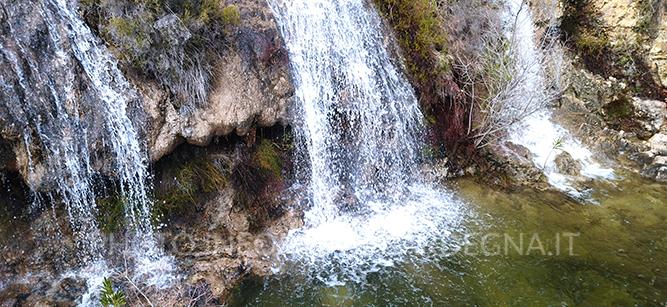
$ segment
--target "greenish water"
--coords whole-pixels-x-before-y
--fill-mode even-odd
[[[492,306],[667,306],[667,186],[650,182],[631,174],[622,174],[626,178],[615,183],[598,183],[593,196],[600,204],[581,204],[568,199],[557,193],[542,193],[530,190],[512,193],[494,190],[465,179],[453,182],[449,188],[466,201],[477,217],[466,224],[468,244],[456,253],[438,255],[439,246],[433,246],[433,255],[408,255],[400,262],[367,275],[365,282],[358,283],[342,280],[344,284],[332,286],[320,282],[297,264],[286,264],[280,273],[266,279],[250,277],[233,292],[229,301],[229,306],[367,306],[463,305]]]

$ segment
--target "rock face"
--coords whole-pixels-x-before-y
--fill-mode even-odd
[[[612,46],[619,46],[641,42],[641,48],[648,51],[648,57],[649,67],[658,78],[663,88],[667,83],[667,9],[667,2],[663,1],[638,1],[616,0],[593,0],[592,2],[601,14],[602,20],[609,36]],[[641,36],[649,36],[647,40]]]
[[[269,274],[276,252],[274,242],[286,236],[289,230],[302,226],[302,220],[296,212],[288,212],[276,221],[266,230],[258,233],[252,231],[247,214],[234,209],[234,191],[227,188],[206,204],[203,211],[200,215],[203,219],[198,219],[196,225],[187,224],[175,225],[168,230],[165,234],[170,245],[170,252],[184,265],[183,269],[188,272],[188,283],[194,284],[202,280],[211,286],[211,291],[215,297],[221,297],[227,294],[241,278],[250,273],[261,275]]]
[[[662,86],[667,86],[667,8],[666,10],[667,2],[663,1],[658,1],[659,5],[656,15],[656,19],[660,21],[656,32],[657,36],[653,40],[649,54],[651,61],[654,65],[650,68],[654,68]]]
[[[243,136],[255,127],[265,127],[288,122],[287,110],[292,100],[293,89],[289,75],[287,54],[270,10],[265,1],[235,1],[239,9],[241,22],[231,29],[227,40],[233,43],[212,66],[212,80],[206,102],[202,105],[183,108],[162,88],[154,82],[144,82],[138,79],[134,81],[144,98],[145,108],[148,114],[148,141],[151,160],[155,161],[172,151],[177,145],[184,141],[195,145],[206,146],[214,136],[220,136],[232,133]],[[185,33],[186,30],[175,30],[178,24],[173,17],[166,16],[157,21],[166,32]],[[187,35],[174,34],[169,36],[187,40]]]
[[[267,2],[256,0],[233,1],[239,13],[240,23],[224,27],[226,48],[219,50],[220,56],[202,65],[211,69],[202,104],[184,105],[163,83],[140,74],[124,60],[118,64],[139,94],[129,102],[127,113],[144,140],[151,161],[156,161],[183,142],[204,146],[214,137],[231,134],[244,135],[256,127],[288,123],[287,111],[293,91],[289,76],[287,56]],[[71,131],[83,129],[86,140],[80,140],[84,147],[75,149],[84,155],[89,152],[93,169],[98,172],[113,174],[112,166],[103,158],[106,142],[103,115],[105,111],[99,107],[94,87],[71,52],[66,39],[53,44],[54,31],[60,31],[58,37],[68,37],[67,29],[54,27],[53,22],[46,19],[49,14],[34,6],[30,1],[18,0],[9,5],[2,4],[0,43],[0,82],[0,169],[21,172],[27,182],[41,182],[44,174],[37,142],[39,134],[49,135],[49,131]],[[158,42],[182,47],[195,37],[175,14],[168,14],[145,26],[150,29]],[[57,129],[35,123],[57,123],[51,117],[60,119],[65,116],[72,118],[67,127]],[[93,32],[112,33],[109,29],[93,27]],[[55,140],[77,136],[72,134],[49,138]],[[114,63],[99,63],[99,65],[117,65]],[[59,97],[65,97],[58,104]]]

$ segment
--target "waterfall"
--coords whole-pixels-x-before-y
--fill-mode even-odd
[[[565,128],[551,120],[552,114],[549,109],[544,108],[525,118],[521,124],[510,132],[509,140],[529,149],[533,155],[533,161],[538,167],[542,167],[543,171],[551,185],[575,197],[584,197],[583,191],[573,185],[575,179],[570,176],[560,173],[555,164],[555,159],[559,151],[568,152],[581,166],[581,175],[587,178],[596,179],[614,179],[614,173],[612,169],[605,168],[593,158],[593,153],[587,148]],[[535,27],[529,6],[522,0],[508,0],[505,12],[506,35],[515,50],[515,63],[521,67],[516,71],[526,71],[526,77],[521,85],[524,99],[530,101],[540,101],[547,90],[542,73],[540,55],[541,50],[536,46]],[[560,142],[560,146],[555,145]]]
[[[346,278],[361,278],[366,273],[391,264],[409,250],[419,250],[436,238],[447,240],[451,229],[456,228],[462,217],[462,205],[445,192],[435,190],[420,178],[418,161],[422,144],[420,138],[423,133],[423,116],[412,88],[389,54],[382,22],[371,4],[363,0],[270,0],[269,4],[274,12],[289,53],[293,80],[296,87],[295,126],[297,147],[308,170],[301,173],[308,188],[308,210],[305,215],[305,227],[291,233],[281,247],[281,254],[288,259],[309,264],[319,270],[344,271]],[[324,281],[336,283],[338,274],[324,274]]]
[[[147,153],[128,115],[130,105],[140,101],[136,93],[118,68],[114,58],[78,15],[76,2],[69,3],[64,0],[44,0],[34,5],[34,11],[26,12],[45,22],[45,39],[38,46],[31,41],[30,32],[9,20],[0,42],[0,59],[10,64],[13,77],[0,74],[4,99],[2,104],[21,127],[30,167],[30,177],[41,177],[46,184],[53,184],[46,200],[52,203],[60,201],[65,205],[83,264],[94,264],[105,267],[101,237],[96,220],[98,195],[94,186],[94,177],[99,174],[92,165],[100,159],[117,179],[121,197],[125,203],[126,221],[133,230],[131,237],[136,275],[148,279],[148,284],[161,284],[169,274],[161,274],[172,270],[170,257],[166,257],[155,241],[150,219],[151,202],[148,196],[149,187],[147,181],[149,177]],[[40,153],[42,170],[34,169],[33,152]],[[37,205],[41,205],[43,200],[36,194]],[[94,157],[93,150],[95,154],[104,153],[104,157]],[[32,148],[38,143],[40,148]]]

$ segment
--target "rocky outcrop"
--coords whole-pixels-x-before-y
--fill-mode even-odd
[[[664,87],[667,86],[667,7],[667,2],[663,1],[657,1],[658,5],[654,13],[653,19],[657,20],[658,24],[653,33],[654,37],[650,47],[649,56],[650,61],[652,64],[651,68],[655,70],[661,85]]]
[[[287,111],[293,94],[293,89],[289,75],[287,54],[270,10],[265,1],[234,1],[240,13],[240,24],[232,27],[225,39],[231,43],[212,64],[212,78],[205,104],[184,106],[155,81],[146,81],[138,78],[133,80],[143,97],[146,110],[148,114],[148,142],[151,160],[155,161],[172,151],[177,145],[183,142],[201,146],[207,145],[213,137],[232,134],[243,136],[256,127],[269,127],[278,123],[286,125],[288,121]],[[168,35],[180,41],[189,39],[184,29],[179,29],[176,16],[170,15],[159,20],[162,30],[173,34]]]
[[[504,142],[492,146],[485,150],[485,157],[488,162],[488,166],[481,170],[482,178],[490,181],[496,185],[508,187],[532,187],[540,189],[548,189],[548,185],[542,170],[538,168],[532,160],[533,156],[531,152],[526,148],[520,145],[509,142]],[[491,176],[488,174],[496,174]]]
[[[667,119],[667,105],[664,101],[649,100],[645,100],[634,97],[632,104],[634,111],[633,118],[637,120],[645,131],[649,133],[658,133],[664,126]]]
[[[227,294],[242,278],[251,273],[261,276],[269,274],[276,252],[275,242],[285,237],[290,229],[294,229],[302,226],[302,220],[298,213],[290,211],[277,220],[267,229],[258,233],[252,231],[248,215],[235,209],[234,202],[234,191],[226,188],[206,204],[196,224],[177,224],[167,230],[165,234],[169,242],[170,252],[185,266],[181,267],[189,274],[186,282],[193,284],[204,281],[211,286],[211,291],[216,298]]]
[[[667,33],[667,2],[661,0],[657,1],[594,0],[591,2],[600,14],[602,25],[608,35],[610,46],[614,49],[620,50],[637,49],[645,55],[648,66],[661,86],[667,85]]]
[[[287,56],[270,9],[264,0],[220,1],[223,6],[233,8],[230,13],[220,12],[226,19],[206,18],[208,25],[204,27],[201,20],[191,21],[188,28],[177,14],[171,13],[155,17],[155,22],[144,24],[129,21],[116,14],[126,11],[134,12],[139,5],[129,9],[120,2],[107,4],[109,16],[99,14],[92,17],[83,9],[93,33],[100,35],[99,44],[109,44],[108,50],[120,59],[118,65],[139,95],[129,94],[127,113],[144,140],[151,161],[156,161],[184,142],[204,146],[214,137],[231,134],[244,135],[256,128],[288,123],[287,113],[293,91],[289,75]],[[114,175],[106,152],[109,143],[104,120],[105,109],[97,102],[99,91],[85,73],[69,45],[67,28],[45,18],[50,14],[41,9],[54,9],[48,6],[33,9],[29,1],[16,1],[11,6],[5,5],[0,18],[2,29],[0,106],[0,170],[19,171],[32,186],[47,189],[49,184],[43,184],[45,173],[42,163],[45,144],[38,144],[43,138],[47,142],[78,138],[83,147],[75,149],[82,155],[90,153],[92,166],[96,172]],[[211,54],[199,47],[206,56],[184,54],[186,47],[206,39],[220,42]],[[135,51],[141,55],[155,55],[150,64],[139,67],[137,63],[146,60],[141,58],[126,58],[121,51]],[[192,63],[183,60],[189,56],[203,62],[200,70],[191,69]],[[165,49],[155,54],[147,53],[149,37],[152,43]],[[193,90],[186,94],[197,98],[195,103],[183,100],[183,88]],[[205,77],[190,76],[174,77],[178,72],[189,73],[205,72]],[[183,79],[194,80],[202,84],[179,84]],[[165,71],[165,76],[156,77],[151,71]],[[59,47],[51,37],[61,37]],[[65,135],[73,130],[82,135]],[[116,65],[116,63],[99,63],[98,65]],[[126,49],[119,48],[118,44],[125,44]],[[178,64],[191,67],[179,69]],[[134,36],[121,36],[133,32]],[[55,130],[64,135],[54,135]]]
[[[581,171],[581,164],[577,161],[567,152],[563,151],[556,156],[554,161],[558,172],[564,174],[572,176],[579,176]]]

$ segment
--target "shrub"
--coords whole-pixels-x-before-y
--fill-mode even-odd
[[[229,5],[222,9],[222,19],[225,25],[239,25],[241,21],[239,8],[235,5]]]
[[[224,165],[213,160],[206,156],[193,158],[183,157],[177,157],[167,163],[167,173],[162,175],[163,179],[160,189],[156,192],[156,199],[152,213],[154,222],[158,223],[167,218],[186,215],[193,213],[192,206],[196,205],[201,196],[221,190],[228,184],[227,172]]]
[[[257,231],[262,229],[268,221],[281,215],[283,210],[277,200],[277,193],[284,188],[284,181],[282,177],[283,161],[285,158],[280,145],[269,140],[264,139],[254,148],[245,148],[241,149],[240,154],[241,160],[233,167],[231,175],[231,183],[236,192],[236,200],[235,204],[239,209],[247,211],[251,217],[250,222],[252,230]]]

